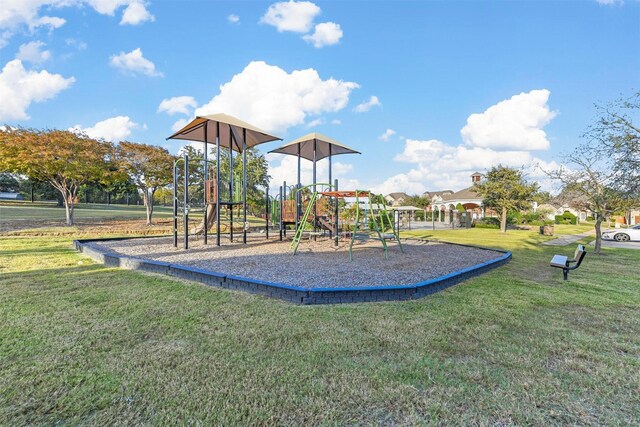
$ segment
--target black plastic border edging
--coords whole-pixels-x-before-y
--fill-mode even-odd
[[[298,304],[325,304],[407,300],[421,298],[447,288],[467,279],[477,276],[508,262],[512,256],[511,252],[467,245],[460,245],[502,253],[503,255],[490,261],[462,269],[436,278],[410,285],[331,288],[307,288],[263,281],[219,273],[198,268],[122,255],[92,247],[88,243],[131,239],[124,237],[92,239],[81,239],[72,241],[76,250],[107,266],[158,273],[198,282],[211,286],[254,293]]]

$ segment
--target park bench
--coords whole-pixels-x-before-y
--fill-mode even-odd
[[[573,270],[577,269],[580,265],[586,254],[585,249],[583,245],[578,245],[575,252],[573,260],[569,260],[567,256],[561,255],[554,255],[550,263],[551,267],[561,268],[563,270],[563,274],[564,280],[568,280],[568,274],[569,270]]]

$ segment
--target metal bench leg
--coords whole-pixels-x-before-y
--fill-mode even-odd
[[[568,274],[569,270],[567,269],[563,269],[563,276],[565,281],[568,280]]]

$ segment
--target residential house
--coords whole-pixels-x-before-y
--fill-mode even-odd
[[[401,206],[405,201],[409,199],[409,197],[406,193],[402,192],[397,192],[395,193],[391,193],[385,196],[384,197],[388,205],[396,207],[397,206]]]

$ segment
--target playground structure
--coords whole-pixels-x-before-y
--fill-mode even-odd
[[[216,245],[221,246],[221,208],[226,207],[230,215],[230,228],[233,233],[233,206],[242,206],[243,230],[243,243],[246,243],[247,224],[247,160],[246,153],[247,149],[263,143],[281,139],[237,118],[224,114],[215,114],[207,116],[199,116],[166,139],[179,139],[204,142],[204,152],[204,217],[201,229],[203,236],[204,243],[208,244],[208,231],[210,222],[216,224]],[[189,224],[189,159],[186,154],[183,158],[184,176],[183,198],[184,248],[188,250]],[[233,166],[233,151],[242,154],[242,183],[241,200],[234,199]],[[229,174],[228,197],[221,199],[223,187],[217,184],[222,183],[221,176],[221,147],[229,149]],[[178,160],[174,165],[174,247],[178,247],[178,228],[179,210],[178,187]],[[216,145],[215,178],[209,179],[208,143]]]
[[[397,242],[402,253],[402,245],[394,222],[386,209],[386,205],[381,197],[368,191],[358,190],[341,191],[336,189],[324,191],[314,191],[311,195],[290,246],[294,256],[297,251],[305,229],[308,223],[313,224],[314,232],[317,226],[327,231],[337,247],[340,234],[349,239],[349,259],[353,261],[353,250],[355,242],[370,239],[378,240],[380,242],[386,258],[388,258],[388,251],[387,240],[393,240]],[[344,217],[345,221],[340,225],[339,216],[338,199],[354,198],[355,216],[352,226],[348,215]],[[366,208],[361,210],[361,202],[364,198]],[[316,185],[327,186],[327,184],[314,184]]]
[[[249,226],[247,219],[247,190],[246,149],[261,143],[280,139],[235,118],[222,114],[197,118],[169,138],[196,140],[204,142],[204,154],[202,159],[190,159],[186,153],[175,161],[173,167],[174,194],[173,247],[178,248],[178,236],[181,226],[184,250],[189,248],[189,235],[203,236],[203,243],[207,245],[209,230],[215,227],[216,245],[221,246],[221,233],[228,233],[230,242],[234,242],[234,232],[242,233],[242,242],[246,245]],[[327,233],[334,246],[338,247],[340,238],[349,239],[349,256],[352,261],[354,242],[373,239],[380,242],[386,258],[388,254],[387,240],[396,241],[402,252],[402,247],[394,221],[390,217],[383,199],[368,191],[359,190],[339,191],[337,179],[333,184],[316,182],[316,163],[319,159],[329,158],[329,182],[331,182],[331,156],[358,152],[324,135],[313,133],[300,138],[272,152],[298,155],[298,183],[291,188],[284,182],[276,198],[271,198],[266,188],[264,219],[264,234],[268,241],[270,224],[278,224],[280,242],[287,237],[287,227],[293,227],[294,233],[290,246],[291,252],[295,255],[305,233],[316,240],[318,236]],[[202,168],[203,196],[196,202],[189,197],[191,169],[190,161]],[[300,182],[300,163],[301,157],[313,161],[313,183],[304,187]],[[340,200],[355,199],[355,211],[352,217],[339,210]],[[242,155],[242,178],[234,174],[234,150]],[[228,149],[228,173],[223,177],[221,158],[221,147]],[[216,160],[211,162],[208,158],[208,143],[216,143]],[[196,226],[191,228],[189,213],[202,213],[202,218]],[[227,219],[222,222],[223,212]],[[235,221],[233,214],[238,210]],[[362,209],[361,202],[366,203]]]

